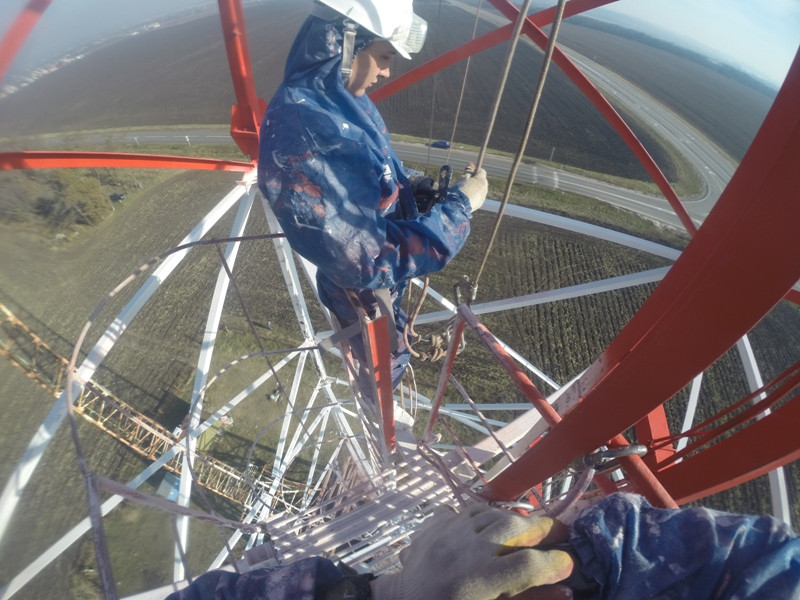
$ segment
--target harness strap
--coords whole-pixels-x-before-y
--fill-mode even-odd
[[[373,291],[377,302],[377,310],[378,316],[386,316],[388,321],[389,329],[389,343],[391,352],[396,352],[399,346],[396,331],[396,324],[391,294],[388,288],[380,288]],[[351,323],[332,335],[319,341],[318,346],[324,351],[329,352],[332,346],[361,332],[361,323],[358,321]],[[363,312],[363,308],[358,303],[356,296],[348,290],[348,297],[351,301],[358,312]],[[358,311],[359,307],[362,311]]]
[[[373,291],[378,304],[378,311],[380,315],[386,315],[389,326],[389,343],[391,352],[395,353],[398,349],[398,342],[396,330],[396,324],[394,316],[394,309],[391,294],[388,288],[379,288]]]
[[[349,78],[352,72],[352,65],[354,58],[355,41],[357,28],[356,24],[349,20],[345,20],[344,25],[342,48],[342,55],[341,72],[343,80]]]

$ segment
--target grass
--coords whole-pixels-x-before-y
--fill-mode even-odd
[[[82,229],[65,240],[54,240],[50,230],[3,231],[0,251],[15,260],[2,261],[0,298],[65,355],[94,306],[128,273],[155,255],[173,246],[216,199],[231,188],[234,175],[116,170],[129,196],[110,218],[91,230]],[[1,105],[3,129],[19,132],[88,130],[108,135],[100,150],[122,149],[113,127],[149,129],[155,114],[160,128],[183,127],[182,122],[215,123],[230,112],[229,90],[219,84],[198,92],[198,81],[228,81],[226,67],[197,52],[189,70],[160,63],[158,70],[127,45],[114,50],[117,60],[104,64],[94,59],[74,71],[60,73]],[[187,411],[210,283],[219,268],[214,249],[193,251],[193,265],[160,290],[155,308],[147,308],[126,333],[127,348],[116,348],[97,377],[133,405],[170,426],[178,424]],[[651,291],[645,288],[624,294],[525,309],[484,319],[499,337],[520,341],[518,349],[562,383],[597,356]],[[647,257],[508,220],[480,291],[481,297],[546,289],[651,265]],[[85,501],[69,441],[62,434],[50,450],[30,486],[8,538],[1,571],[4,582],[85,513]],[[122,594],[168,581],[171,576],[171,518],[129,504],[106,521],[113,563]],[[542,106],[570,106],[538,126],[536,156],[547,156],[556,143],[573,164],[593,166],[592,157],[609,155],[623,164],[626,151],[557,75]],[[268,348],[289,348],[303,341],[290,326],[294,319],[270,249],[255,243],[236,269],[260,335]],[[516,187],[511,201],[618,229],[680,249],[687,239],[618,209],[580,197],[525,185]],[[9,415],[3,441],[5,475],[53,400],[8,366],[0,385]],[[19,595],[23,598],[61,598],[67,588],[74,597],[89,598],[98,591],[90,540],[83,540]],[[233,426],[213,442],[211,452],[241,466],[256,434],[284,411],[282,405],[267,401],[272,385],[237,410]],[[459,376],[476,397],[490,401],[520,400],[516,390],[498,370],[486,370],[486,356],[472,339],[459,362]],[[141,470],[145,463],[115,441],[83,425],[82,431],[93,469],[123,481]],[[798,311],[782,306],[756,329],[757,350],[774,370],[800,354],[793,340],[783,347],[774,342],[797,328]],[[431,90],[412,90],[381,105],[391,130],[419,132],[428,128],[418,117],[426,113]],[[474,273],[493,219],[478,213],[469,247],[444,271],[434,277],[435,286],[448,291],[461,273]],[[213,373],[230,359],[258,349],[239,310],[226,315]],[[204,43],[206,30],[218,40],[218,22],[203,28],[198,25],[151,36],[151,48],[161,61],[184,56],[174,50],[176,42]],[[471,85],[461,137],[475,144],[481,139],[492,87]],[[216,407],[264,368],[263,359],[252,359],[229,373],[209,390],[208,408]],[[195,524],[192,529],[190,564],[195,573],[202,571],[219,547],[218,533],[207,525]],[[236,148],[220,146],[141,146],[124,148],[131,151],[242,159]],[[764,512],[763,484],[758,481],[707,503]],[[732,113],[676,84],[686,115],[716,110],[719,123]],[[280,78],[282,56],[265,48],[254,51],[257,72]],[[679,194],[693,194],[699,185],[674,153],[663,162],[677,165],[673,174]],[[415,368],[420,386],[431,390],[438,376],[438,365],[420,364]],[[266,464],[275,445],[274,428],[256,445],[255,458]],[[523,114],[528,91],[520,88],[503,108],[503,114]],[[519,129],[514,122],[501,124],[498,138],[504,148],[514,147]],[[728,370],[719,368],[713,393],[735,393]],[[602,176],[612,183],[652,192],[652,185],[627,177]],[[210,495],[211,506],[222,515],[238,516],[239,508]],[[480,79],[497,72],[495,57],[473,63]],[[84,136],[60,133],[69,149],[85,148]],[[448,94],[460,88],[458,72],[439,81]],[[28,148],[28,139],[4,140],[4,150]],[[438,117],[434,138],[446,137],[451,124]],[[652,82],[666,58],[645,62]],[[101,316],[113,315],[130,296],[126,291]],[[252,35],[250,43],[278,43],[271,34]],[[451,97],[438,97],[439,115],[448,115]],[[472,25],[454,26],[439,41],[451,43],[450,34]],[[492,195],[499,196],[505,183],[492,179]],[[791,470],[792,491],[800,488],[797,468]],[[594,146],[586,148],[585,126],[591,129]],[[226,235],[230,221],[223,222],[214,235]],[[309,457],[306,453],[295,464],[298,474]],[[281,27],[280,36],[290,36],[297,27]],[[162,71],[177,77],[161,80],[152,77]],[[291,378],[281,374],[282,387],[291,388]],[[719,95],[740,101],[741,94],[723,92]],[[266,98],[274,81],[263,82]],[[261,222],[252,231],[265,231]]]
[[[191,373],[202,332],[209,286],[220,266],[214,248],[197,248],[191,264],[167,282],[155,301],[126,331],[126,344],[113,352],[99,374],[102,382],[137,408],[172,426],[186,413],[192,382]],[[224,174],[169,174],[135,196],[97,230],[57,249],[40,249],[39,259],[62,269],[76,257],[101,255],[109,273],[76,273],[72,286],[89,306],[148,256],[177,242],[191,221],[185,213],[194,213],[229,188],[234,178]],[[538,291],[665,264],[660,259],[510,219],[503,224],[500,242],[493,254],[480,289],[480,299]],[[599,354],[648,295],[650,287],[488,316],[483,320],[499,338],[513,341],[516,348],[560,382],[567,381]],[[169,518],[131,505],[108,520],[108,532],[116,578],[125,593],[168,581],[171,551]],[[246,245],[234,272],[259,337],[267,349],[292,348],[301,343],[269,240]],[[49,463],[37,476],[26,511],[46,510],[49,516],[33,531],[16,528],[11,540],[25,550],[3,567],[10,573],[31,560],[30,547],[47,544],[58,531],[48,527],[52,518],[69,524],[84,501],[73,467],[64,467],[71,454],[66,440],[47,454]],[[687,240],[613,207],[577,196],[521,184],[512,201],[628,230],[633,234],[680,247]],[[267,397],[275,388],[271,383],[235,410],[233,425],[208,448],[213,455],[242,468],[255,439],[272,420],[281,417],[286,404],[270,402]],[[502,372],[489,367],[486,355],[473,338],[458,361],[457,376],[474,397],[486,402],[524,401]],[[212,374],[232,359],[259,349],[237,300],[228,302]],[[103,463],[94,466],[101,472],[123,481],[144,466],[137,457],[100,433],[87,431],[86,444]],[[494,217],[477,213],[470,243],[448,268],[433,277],[436,288],[448,291],[460,273],[474,273]],[[89,540],[62,558],[50,578],[68,578],[74,593],[89,596],[96,583]],[[212,411],[267,368],[261,357],[233,368],[209,389],[207,409]],[[219,544],[217,533],[202,524],[192,528],[192,569],[203,569]],[[58,322],[65,317],[28,290],[27,308],[69,339],[73,337],[82,319],[65,328]],[[257,465],[269,465],[278,427],[273,425],[254,447]],[[414,367],[421,390],[432,390],[438,377],[439,365],[423,364]],[[239,508],[209,495],[216,511],[237,519]],[[22,597],[50,598],[46,585],[37,582]],[[290,476],[300,478],[310,458],[307,450],[294,464]],[[791,345],[768,359],[777,365],[799,352]],[[247,234],[264,232],[263,218],[254,217]],[[280,372],[283,388],[291,389],[292,373]],[[757,346],[761,351],[778,332],[766,333]],[[311,382],[302,379],[300,398],[309,396]],[[81,314],[74,304],[60,308],[61,313]],[[229,224],[223,223],[213,235],[224,235]],[[755,493],[736,499],[751,504]],[[312,318],[321,327],[321,315],[312,311]],[[119,306],[102,313],[109,318]],[[60,476],[53,480],[50,469],[56,469]],[[504,183],[492,180],[493,190]],[[71,499],[64,505],[55,497]],[[18,281],[19,293],[27,286]],[[730,376],[722,370],[722,382]]]

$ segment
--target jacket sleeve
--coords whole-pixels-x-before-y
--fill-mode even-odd
[[[446,200],[425,215],[407,214],[395,209],[400,195],[412,193],[399,179],[392,152],[379,153],[374,146],[361,139],[334,115],[304,109],[301,102],[281,109],[262,130],[262,148],[259,164],[259,185],[272,207],[293,249],[315,264],[331,280],[339,286],[357,289],[391,287],[400,281],[440,270],[459,252],[468,236],[471,214],[468,200],[460,190],[454,189]]]
[[[614,494],[583,511],[574,523],[570,541],[582,562],[583,576],[600,584],[591,599],[640,600],[651,598],[698,600],[799,598],[800,594],[800,541],[785,524],[770,517],[729,514],[703,508],[689,508],[670,510],[653,508],[641,497],[628,494]]]
[[[318,600],[325,596],[323,590],[342,578],[342,574],[332,561],[315,557],[302,560],[280,567],[255,569],[241,574],[222,570],[210,571],[197,578],[187,587],[168,596],[166,600]]]

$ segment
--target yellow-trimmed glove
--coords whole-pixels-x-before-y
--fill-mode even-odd
[[[482,168],[475,171],[471,163],[465,171],[464,175],[458,180],[457,185],[468,198],[470,202],[472,214],[484,204],[488,191],[488,182],[486,176],[486,171]]]
[[[569,588],[554,585],[570,576],[575,565],[570,554],[562,550],[546,547],[566,540],[568,529],[562,522],[546,517],[528,517],[486,505],[476,505],[459,515],[451,511],[435,514],[424,528],[413,537],[411,545],[402,551],[400,557],[403,569],[382,575],[372,582],[372,600],[492,600],[524,593],[525,599],[572,598]]]

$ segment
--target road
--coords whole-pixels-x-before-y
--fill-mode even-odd
[[[614,101],[626,107],[654,129],[657,135],[671,145],[693,165],[704,182],[704,193],[696,198],[683,198],[682,201],[690,215],[699,225],[714,205],[738,166],[736,161],[724,152],[703,134],[666,106],[662,104],[623,78],[583,56],[568,49],[564,49],[566,53],[598,88],[614,96]]]
[[[719,197],[736,169],[736,162],[697,130],[668,108],[626,80],[585,57],[566,48],[562,48],[600,90],[614,96],[614,101],[625,106],[636,114],[687,159],[696,169],[705,184],[701,196],[681,199],[687,211],[696,224],[700,225]],[[517,181],[553,188],[594,198],[635,212],[645,217],[664,224],[682,228],[677,216],[663,197],[644,194],[540,163],[520,165],[517,175]],[[155,129],[85,136],[84,140],[90,143],[127,142],[134,146],[158,144],[232,144],[226,128],[193,127],[176,129]],[[448,150],[430,148],[423,144],[404,142],[394,142],[394,146],[402,161],[438,165],[447,160]],[[486,155],[484,166],[489,174],[507,178],[513,160],[504,156]],[[449,159],[456,172],[464,165],[476,159],[476,153],[452,149],[449,153]]]

